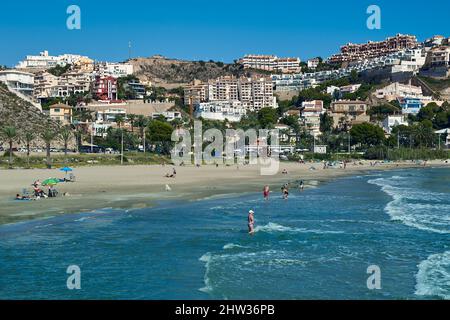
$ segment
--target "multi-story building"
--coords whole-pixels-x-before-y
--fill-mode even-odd
[[[352,85],[340,86],[342,87],[332,86],[328,86],[326,89],[327,94],[329,94],[335,96],[341,97],[345,94],[349,94],[354,93],[361,87],[361,84],[350,84]]]
[[[58,121],[63,125],[67,125],[72,123],[72,107],[68,105],[64,104],[54,104],[49,107],[49,114],[51,119]]]
[[[222,121],[227,120],[231,122],[239,122],[244,115],[246,114],[247,110],[240,101],[214,101],[210,102],[202,102],[195,105],[194,113],[195,117],[200,118],[211,120],[217,120]]]
[[[368,107],[368,103],[363,101],[339,100],[331,103],[330,111],[329,113],[333,120],[333,127],[337,128],[345,126],[350,127],[354,125],[370,121],[370,118],[367,114]]]
[[[146,95],[147,92],[146,89],[145,85],[140,83],[140,81],[134,79],[124,84],[124,88],[133,91],[136,99],[143,99]]]
[[[193,105],[201,102],[205,102],[208,101],[208,84],[203,82],[199,80],[194,80],[192,83],[184,88],[184,104],[187,105]]]
[[[39,53],[39,55],[35,56],[31,55],[26,56],[25,60],[20,62],[15,68],[22,69],[47,69],[52,68],[58,66],[56,65],[64,66],[68,64],[75,65],[80,59],[84,59],[91,60],[85,56],[70,54],[65,54],[57,56],[50,56],[47,50]]]
[[[402,98],[398,98],[398,101],[402,110],[402,114],[417,114],[423,106],[425,104],[418,98],[409,97],[406,97]]]
[[[34,74],[21,71],[17,70],[4,70],[0,72],[0,82],[6,84],[9,89],[15,92],[31,97],[33,96],[34,84]]]
[[[225,77],[220,77],[214,80],[208,81],[207,94],[207,101],[233,100],[239,100],[239,81],[237,78],[230,76],[223,76]]]
[[[75,71],[83,73],[92,73],[94,70],[94,62],[93,60],[86,57],[82,57],[79,59],[73,64],[72,69]]]
[[[202,102],[225,101],[240,101],[244,107],[250,110],[258,110],[264,107],[277,107],[276,100],[273,94],[273,84],[271,79],[266,77],[253,77],[249,78],[245,77],[238,78],[227,76],[208,81],[208,83],[196,82],[186,87],[184,93],[186,105],[194,105]]]
[[[306,101],[302,102],[301,114],[301,118],[308,132],[314,136],[317,136],[321,134],[320,127],[320,118],[323,113],[325,113],[325,109],[324,109],[322,100],[315,100],[311,101]]]
[[[126,114],[126,109],[122,108],[109,108],[105,110],[98,110],[96,113],[96,119],[97,123],[113,123],[115,122],[117,117],[120,116],[124,117],[125,120]]]
[[[90,73],[68,72],[58,77],[45,71],[40,72],[36,73],[34,84],[35,84],[34,97],[39,100],[54,97],[66,97],[75,94],[84,93],[89,91],[92,80]]]
[[[307,89],[313,87],[319,84],[315,78],[310,78],[306,77],[302,74],[284,74],[282,75],[272,75],[272,81],[276,91],[284,92],[285,91],[297,91]]]
[[[407,127],[408,123],[405,116],[403,115],[389,115],[383,120],[382,125],[382,127],[387,134],[391,134],[393,128],[400,125],[405,125]]]
[[[376,90],[375,95],[376,98],[391,101],[395,100],[399,98],[409,97],[414,98],[418,98],[422,100],[431,100],[431,97],[427,97],[423,96],[422,88],[419,86],[415,86],[408,84],[404,84],[397,82],[390,84],[383,88]]]
[[[300,62],[301,62],[299,58],[293,58],[289,57],[285,58],[280,58],[274,55],[246,55],[238,61],[246,69],[255,69],[285,73],[297,73],[301,71]]]
[[[109,101],[117,100],[117,80],[115,77],[111,76],[97,76],[95,79],[93,86],[93,92],[96,97],[100,100],[104,100]]]
[[[119,63],[99,62],[101,63],[96,63],[94,66],[94,71],[96,75],[101,76],[111,76],[116,78],[128,76],[133,74],[134,69],[132,64],[124,63]]]
[[[91,75],[87,73],[71,72],[67,72],[57,78],[58,81],[56,89],[57,91],[57,97],[64,97],[69,96],[73,94],[79,94],[87,92],[90,90],[92,79]]]
[[[273,94],[273,86],[272,82],[270,78],[265,78],[253,77],[251,78],[241,78],[239,81],[239,99],[244,107],[252,111],[256,111],[262,108],[267,107],[277,108],[276,98]]]
[[[449,67],[450,65],[450,47],[446,46],[439,46],[430,50],[427,55],[426,64],[431,67]]]
[[[358,61],[362,61],[364,60],[382,56],[405,49],[415,48],[419,45],[415,36],[398,34],[396,36],[388,38],[382,41],[375,41],[377,42],[370,41],[364,44],[357,44],[349,43],[341,47],[341,53],[331,56],[328,61],[331,63],[337,63]]]
[[[41,71],[35,74],[34,83],[34,96],[37,100],[53,97],[57,97],[58,92],[57,88],[58,82],[58,77],[45,71]]]
[[[307,67],[310,69],[316,69],[320,63],[320,59],[318,58],[312,58],[314,59],[309,59],[307,62]]]

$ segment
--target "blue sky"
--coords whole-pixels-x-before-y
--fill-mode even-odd
[[[415,34],[420,41],[435,34],[450,36],[450,1],[442,0],[417,1],[355,0],[327,1],[280,0],[274,1],[256,0],[218,0],[165,1],[144,0],[122,1],[92,0],[56,0],[26,1],[2,1],[0,15],[0,31],[1,37],[0,64],[12,66],[29,54],[35,54],[46,49],[52,54],[75,53],[87,55],[97,60],[124,61],[128,56],[128,41],[133,42],[132,57],[159,54],[174,58],[230,62],[246,53],[271,53],[281,56],[298,56],[304,59],[316,56],[326,57],[339,50],[339,46],[348,42],[365,42],[369,40],[379,40],[397,33]],[[381,30],[369,30],[366,26],[366,9],[371,3],[381,7]],[[66,29],[67,7],[73,3],[81,8],[81,30],[70,30]]]

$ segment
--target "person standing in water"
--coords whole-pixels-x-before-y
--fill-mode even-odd
[[[250,210],[248,214],[248,226],[249,234],[252,235],[254,234],[254,211],[252,210]]]
[[[265,185],[263,191],[263,195],[265,200],[269,200],[269,198],[270,190],[268,185]]]
[[[304,184],[303,180],[301,180],[299,186],[300,190],[303,191],[304,191]]]

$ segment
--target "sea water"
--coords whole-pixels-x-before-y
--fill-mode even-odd
[[[0,226],[0,299],[271,299],[450,299],[450,170],[427,168],[372,173],[364,176],[342,178],[300,191],[291,188],[288,200],[282,200],[280,190],[274,189],[269,201],[263,201],[261,193],[222,197],[198,201],[161,203],[157,207],[137,210],[98,210],[90,213],[70,214],[47,219]],[[69,276],[66,271],[70,265],[79,266],[81,273],[81,289],[69,290],[66,283]],[[379,266],[380,289],[368,289],[368,266]],[[253,237],[247,234],[247,213],[250,208],[255,211],[256,232]]]

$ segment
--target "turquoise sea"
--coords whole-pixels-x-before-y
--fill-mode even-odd
[[[427,168],[377,172],[362,176],[342,178],[301,191],[291,190],[289,200],[283,200],[277,188],[266,203],[260,194],[231,195],[190,202],[163,202],[154,208],[127,210],[100,209],[90,213],[70,214],[45,219],[0,226],[0,299],[450,299],[450,169]],[[68,290],[66,268],[75,264],[81,269],[81,290]],[[381,271],[381,289],[369,290],[366,283],[369,276],[367,267],[377,265]],[[255,210],[256,235],[248,236],[246,222],[248,209]]]

